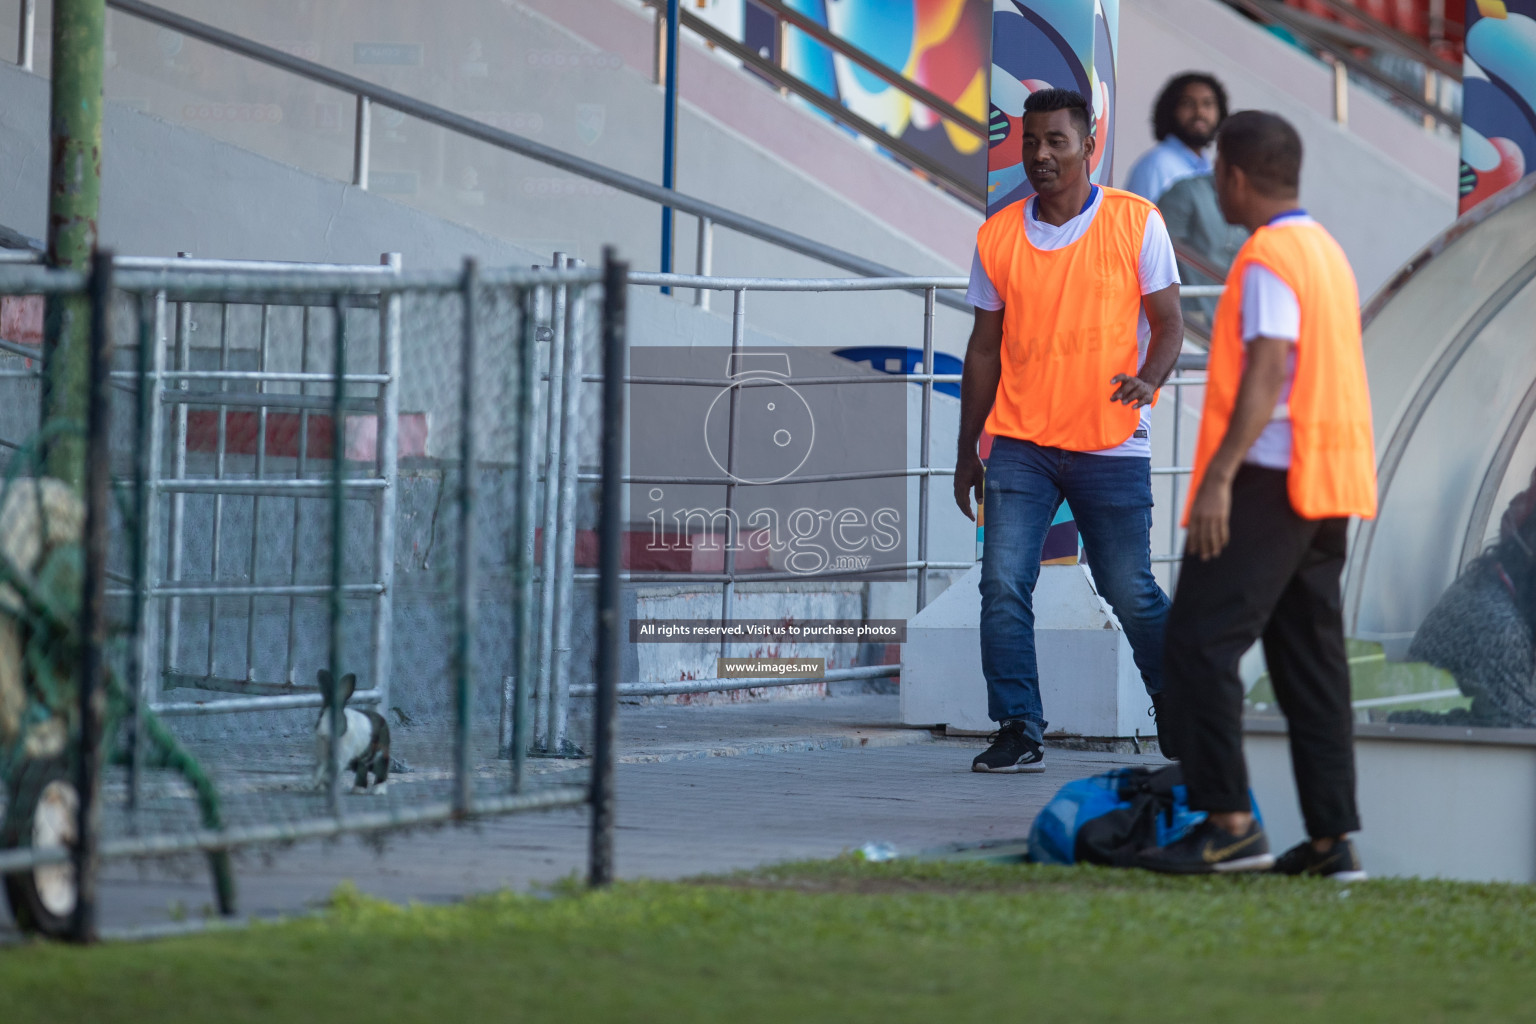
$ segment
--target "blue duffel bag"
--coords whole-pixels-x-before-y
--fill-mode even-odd
[[[1159,768],[1129,767],[1066,783],[1038,814],[1029,833],[1029,859],[1035,863],[1056,864],[1090,863],[1124,867],[1134,866],[1137,853],[1150,846],[1163,846],[1177,841],[1206,818],[1205,812],[1190,810],[1179,764]],[[1250,791],[1255,817],[1260,813]]]

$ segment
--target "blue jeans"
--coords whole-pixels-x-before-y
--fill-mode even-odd
[[[1004,437],[995,438],[987,464],[985,491],[985,535],[981,584],[981,655],[987,685],[989,717],[995,721],[1023,721],[1031,738],[1039,743],[1045,728],[1037,667],[1032,600],[1046,534],[1063,499],[1071,506],[1098,592],[1109,604],[1123,628],[1149,694],[1161,693],[1164,629],[1170,601],[1152,576],[1150,558],[1151,492],[1150,459],[1079,453]]]

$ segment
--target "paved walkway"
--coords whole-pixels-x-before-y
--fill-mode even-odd
[[[798,702],[687,708],[621,708],[617,866],[620,876],[669,878],[746,868],[792,859],[829,857],[868,842],[887,842],[908,853],[948,844],[1021,838],[1039,807],[1067,780],[1128,763],[1162,763],[1159,757],[1049,750],[1044,774],[995,776],[970,773],[968,764],[983,741],[946,739],[898,726],[895,696],[867,696]],[[241,913],[259,916],[300,912],[322,900],[340,881],[351,880],[365,891],[395,901],[442,901],[505,887],[519,889],[586,871],[586,809],[570,809],[388,836],[381,850],[356,837],[237,855]],[[151,926],[203,913],[211,894],[201,857],[188,857],[174,863],[109,864],[103,886],[103,926],[114,929]]]

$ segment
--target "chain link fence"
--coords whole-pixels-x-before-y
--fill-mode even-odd
[[[6,452],[0,502],[0,763],[7,805],[0,831],[0,870],[19,925],[42,934],[88,938],[96,932],[94,876],[101,858],[206,854],[220,913],[239,907],[230,851],[245,846],[588,803],[593,808],[592,881],[611,878],[612,754],[620,501],[616,475],[623,441],[624,266],[610,256],[604,268],[483,269],[468,261],[461,272],[403,272],[396,257],[372,267],[98,258],[91,275],[0,264],[0,296],[17,315],[62,297],[87,295],[92,315],[89,423],[39,422],[42,349],[0,339],[0,444]],[[591,619],[572,630],[572,548],[577,529],[596,530],[599,550]],[[85,492],[45,474],[47,450],[65,436],[86,438]],[[575,730],[563,699],[573,676],[595,689],[595,714]],[[529,752],[592,756],[530,760]],[[580,471],[600,478],[578,489]]]

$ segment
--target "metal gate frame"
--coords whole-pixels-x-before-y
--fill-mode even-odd
[[[268,371],[271,336],[266,317],[271,306],[297,304],[305,306],[301,365],[309,363],[309,309],[331,303],[330,297],[302,291],[273,297],[287,301],[263,305],[257,371],[229,370],[229,302],[220,313],[220,369],[195,371],[190,366],[193,302],[175,301],[173,365],[167,370],[168,301],[163,290],[155,295],[150,407],[154,412],[146,472],[153,497],[146,529],[152,545],[157,541],[163,495],[168,549],[164,563],[153,546],[146,557],[150,566],[168,565],[165,580],[151,580],[142,597],[148,609],[159,603],[165,619],[159,666],[152,665],[152,635],[146,630],[141,640],[141,689],[151,708],[162,717],[320,707],[319,693],[295,694],[296,597],[329,594],[329,585],[286,583],[218,583],[224,496],[252,496],[258,509],[262,497],[293,500],[296,525],[299,497],[326,493],[331,481],[307,477],[310,415],[331,410],[331,400],[305,394],[308,383],[329,384],[334,373]],[[380,319],[379,365],[374,373],[347,372],[343,385],[377,385],[378,397],[344,402],[347,412],[372,411],[378,424],[373,476],[344,480],[347,491],[370,496],[374,507],[374,580],[343,585],[346,592],[368,594],[374,603],[370,674],[374,688],[353,695],[355,704],[388,707],[397,480],[401,313],[399,295],[381,290],[350,292],[349,306],[377,306]],[[309,275],[339,272],[384,283],[401,275],[401,255],[386,252],[377,267],[312,264],[271,264],[221,260],[124,258],[115,262],[121,270],[183,274],[257,273],[275,282],[302,281]],[[288,642],[284,680],[258,681],[254,671],[254,602],[261,597],[288,597]],[[185,499],[188,494],[214,494],[212,579],[205,585],[183,583],[186,526]],[[248,605],[245,678],[220,678],[213,673],[218,599],[244,597]],[[258,415],[256,479],[224,480],[228,409],[256,407]],[[300,414],[298,469],[293,479],[267,480],[266,441],[268,411],[290,408]],[[208,651],[201,675],[179,670],[176,662],[182,623],[182,598],[210,598]],[[193,406],[217,408],[219,420],[214,479],[188,479],[189,409]],[[235,699],[167,703],[159,696],[167,685],[240,695]],[[298,396],[266,394],[267,383],[300,383]],[[170,474],[163,473],[163,437],[168,428],[172,443]],[[258,393],[226,391],[229,382],[256,382]],[[189,390],[192,381],[219,381],[220,392]],[[296,574],[300,560],[297,529],[292,535],[291,570]],[[253,565],[260,539],[259,531],[253,530]],[[134,381],[135,372],[118,372],[116,378]]]
[[[627,265],[607,249],[602,270],[483,270],[468,259],[462,272],[401,273],[398,269],[286,268],[151,266],[98,253],[90,275],[0,261],[0,295],[88,294],[91,304],[90,424],[87,433],[87,525],[79,634],[83,639],[78,690],[81,751],[75,777],[80,803],[76,846],[0,850],[0,872],[12,873],[72,860],[80,888],[73,937],[83,942],[97,938],[95,879],[101,860],[201,851],[218,857],[239,846],[389,829],[563,806],[588,805],[592,821],[588,876],[593,886],[613,879],[613,726],[619,658],[619,551],[622,529],[621,459],[625,441],[624,394]],[[210,827],[172,834],[102,837],[98,803],[106,748],[105,695],[111,684],[105,665],[105,614],[110,442],[106,417],[108,388],[121,379],[109,369],[114,344],[108,306],[119,293],[137,294],[139,370],[135,372],[140,443],[134,467],[133,578],[124,594],[131,599],[131,650],[136,661],[144,656],[150,595],[171,599],[189,594],[152,586],[146,544],[155,475],[150,472],[153,398],[186,409],[166,394],[165,381],[197,379],[181,360],[178,369],[164,370],[162,331],[167,301],[329,296],[339,310],[352,295],[379,294],[387,311],[404,292],[461,292],[466,310],[460,340],[465,357],[461,401],[472,410],[476,335],[473,307],[484,287],[519,288],[526,313],[532,313],[532,290],[552,284],[568,289],[602,289],[601,325],[603,372],[599,603],[593,767],[589,784],[527,789],[520,744],[511,772],[511,793],[476,798],[467,775],[472,648],[465,637],[475,615],[474,558],[461,558],[458,568],[460,607],[455,674],[455,786],[452,800],[380,812],[346,813],[339,799],[338,746],[333,735],[330,816],[239,828]],[[148,665],[130,671],[128,734],[141,741],[157,712],[150,697]],[[518,622],[531,622],[532,550],[517,552],[513,600]],[[337,344],[335,367],[322,378],[334,385],[329,407],[340,443],[347,374],[344,344]],[[459,490],[462,551],[472,551],[473,474],[465,472]],[[337,518],[348,488],[337,456],[329,480],[305,480],[303,487],[329,494]],[[532,449],[532,379],[524,372],[516,409],[525,451]],[[534,318],[525,315],[517,352],[525,370],[534,363]],[[517,688],[515,734],[527,735],[529,695],[526,674]],[[531,662],[536,640],[527,629],[516,630],[514,656],[519,665]],[[333,544],[331,597],[333,614],[340,599],[340,545]],[[522,472],[518,482],[518,509],[532,509],[531,472]],[[474,464],[474,430],[463,430],[461,457]],[[5,352],[39,358],[31,348],[6,344]],[[169,495],[192,493],[173,484],[162,489]],[[336,317],[336,331],[344,337],[345,317]],[[340,724],[333,697],[331,722]]]

